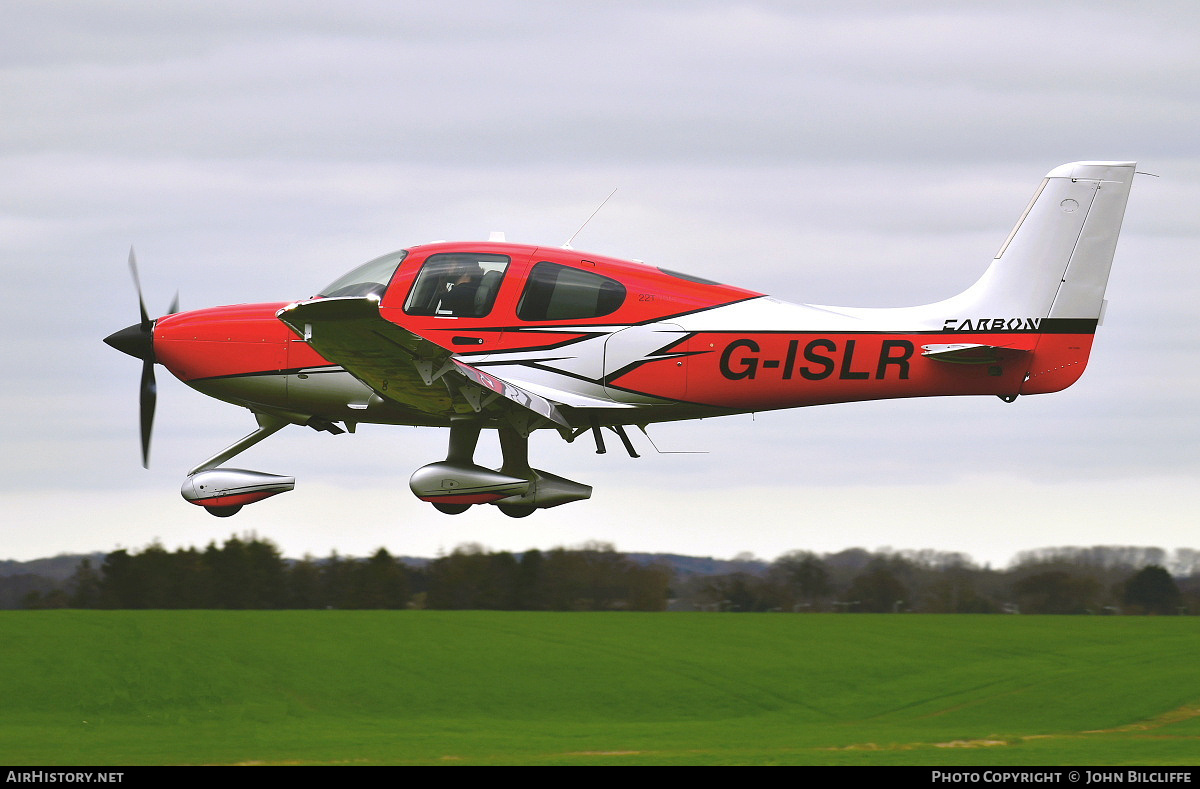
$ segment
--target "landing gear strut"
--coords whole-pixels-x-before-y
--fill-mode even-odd
[[[449,514],[457,514],[476,504],[493,503],[507,516],[516,518],[527,517],[536,509],[552,507],[590,497],[591,487],[530,467],[528,460],[528,434],[507,426],[498,429],[503,461],[500,470],[488,469],[475,464],[473,458],[482,425],[471,420],[456,420],[451,424],[449,446],[446,460],[430,464],[417,470],[410,480],[410,488],[417,497],[434,505],[439,511]]]

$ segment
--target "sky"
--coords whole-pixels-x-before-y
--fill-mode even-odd
[[[29,559],[63,553],[204,545],[249,532],[276,542],[286,555],[440,555],[468,542],[510,551],[602,541],[622,550],[772,559],[789,550],[937,549],[1003,567],[1021,550],[1064,545],[1199,546],[1196,300],[1200,295],[1200,6],[1190,2],[553,2],[158,2],[8,0],[0,11],[0,271],[3,380],[0,384],[0,559]],[[640,260],[805,303],[896,307],[935,301],[961,291],[982,273],[1045,173],[1065,161],[1137,160],[1136,176],[1109,286],[1109,305],[1086,375],[1068,391],[1005,403],[989,396],[846,404],[651,427],[660,454],[638,433],[639,459],[539,431],[530,446],[533,465],[594,486],[593,498],[512,521],[489,506],[448,518],[410,495],[410,473],[446,454],[444,430],[366,425],[341,437],[292,426],[238,458],[236,465],[297,477],[296,489],[219,520],[179,497],[185,471],[254,429],[250,412],[204,398],[162,370],[150,470],[141,468],[137,426],[138,363],[100,342],[139,317],[125,257],[135,244],[148,308],[157,316],[179,291],[182,308],[305,298],[364,260],[432,239],[480,240],[503,230],[509,240],[561,246],[614,188],[618,192],[572,242],[580,250]],[[494,437],[483,438],[479,462],[499,462]]]

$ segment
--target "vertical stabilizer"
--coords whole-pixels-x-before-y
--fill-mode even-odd
[[[1050,170],[985,274],[969,290],[949,300],[958,314],[1045,318],[1098,319],[1135,167],[1134,162],[1076,162]]]

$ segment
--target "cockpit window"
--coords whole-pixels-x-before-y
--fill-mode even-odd
[[[526,321],[571,320],[600,317],[617,311],[625,300],[626,292],[624,285],[613,279],[586,271],[548,262],[539,262],[532,268],[527,284],[519,302],[517,312],[519,318]]]
[[[424,264],[415,282],[404,307],[406,313],[411,315],[457,317],[485,317],[491,310],[510,259],[506,255],[451,253],[430,256]]]
[[[377,258],[362,265],[341,277],[323,289],[317,296],[326,298],[363,296],[372,295],[382,296],[395,272],[407,254],[406,249]]]

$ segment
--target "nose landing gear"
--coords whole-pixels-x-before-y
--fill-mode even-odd
[[[279,431],[290,422],[267,414],[255,413],[259,428],[216,455],[190,470],[180,490],[185,500],[202,507],[215,517],[232,517],[246,505],[294,489],[295,478],[244,469],[218,467],[223,463]]]

